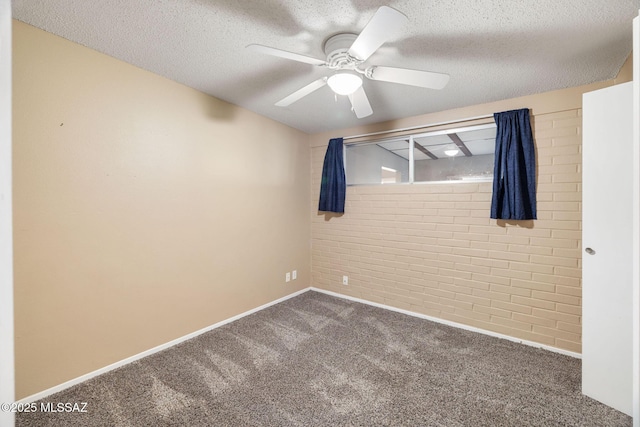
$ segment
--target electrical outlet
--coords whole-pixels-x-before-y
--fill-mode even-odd
[[[344,285],[348,285],[348,276],[344,275],[346,276],[343,276],[342,283]]]
[[[296,280],[297,278],[297,270],[293,270],[292,273],[292,277],[291,275],[292,280]]]
[[[290,282],[291,278],[291,273],[289,272],[287,272],[285,277],[285,281],[288,282]]]

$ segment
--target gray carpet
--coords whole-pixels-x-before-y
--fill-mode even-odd
[[[20,413],[16,426],[406,426],[632,426],[631,418],[582,395],[580,391],[580,360],[314,292],[308,292],[301,295],[44,399],[49,403],[87,402],[86,413]]]

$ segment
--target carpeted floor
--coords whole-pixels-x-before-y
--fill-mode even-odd
[[[433,426],[632,426],[631,418],[582,395],[580,391],[580,360],[314,292],[306,293],[146,358],[73,387],[36,403],[87,403],[86,412],[22,413],[17,415],[17,426]]]

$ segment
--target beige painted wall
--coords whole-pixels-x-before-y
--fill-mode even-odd
[[[312,150],[312,284],[316,287],[575,352],[581,352],[581,106],[583,93],[631,79],[631,61],[627,61],[616,80],[596,84],[425,115],[379,124],[314,135],[310,139]],[[322,163],[329,138],[409,127],[479,116],[519,108],[530,108],[537,155],[537,183],[538,221],[498,221],[489,219],[492,185],[487,183],[428,184],[348,187],[345,215],[334,216],[317,211]],[[343,275],[349,275],[349,286],[341,285]]]
[[[306,134],[14,20],[13,102],[16,373],[16,398],[28,396],[304,288],[310,286],[309,173],[310,154]],[[298,268],[298,280],[284,284],[285,272]]]

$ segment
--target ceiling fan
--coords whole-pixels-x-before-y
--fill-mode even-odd
[[[432,89],[443,89],[449,80],[449,75],[426,71],[374,65],[364,68],[360,67],[383,43],[400,33],[408,19],[404,14],[390,7],[382,6],[376,12],[359,35],[348,33],[340,33],[332,36],[325,41],[323,49],[327,57],[323,60],[275,48],[256,44],[247,45],[247,49],[252,51],[318,66],[335,71],[333,75],[323,77],[312,82],[277,102],[276,106],[286,107],[328,84],[336,94],[348,96],[354,112],[359,119],[371,115],[373,111],[362,85],[362,75],[371,80],[390,82]]]

